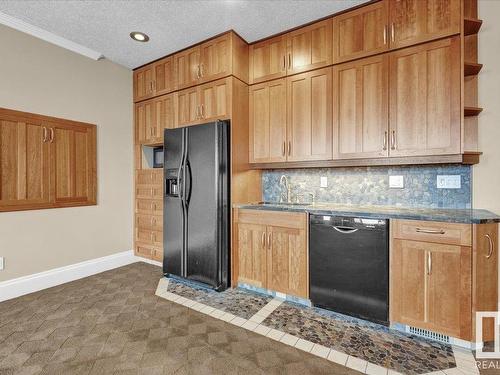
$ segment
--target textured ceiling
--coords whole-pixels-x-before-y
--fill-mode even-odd
[[[180,0],[149,1],[87,0],[48,0],[1,0],[0,11],[101,53],[108,59],[129,68],[133,68],[225,31],[233,29],[249,42],[251,42],[365,2],[366,0],[209,0],[202,1]],[[149,35],[151,39],[149,43],[137,43],[128,36],[131,31],[142,31]]]

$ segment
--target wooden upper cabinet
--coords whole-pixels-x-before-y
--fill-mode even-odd
[[[158,131],[156,119],[156,112],[155,103],[152,99],[144,102],[138,103],[135,106],[135,138],[136,144],[143,144],[154,143],[155,135]]]
[[[314,71],[287,77],[287,161],[322,160],[332,160],[332,68],[324,68]]]
[[[333,18],[333,59],[334,63],[338,63],[382,52],[388,50],[389,46],[388,23],[388,0],[384,0],[379,2],[342,14]]]
[[[249,83],[251,84],[265,81],[283,77],[286,75],[286,35],[281,35],[249,46]]]
[[[200,70],[200,46],[194,47],[174,55],[175,62],[177,67],[177,84],[179,89],[192,86],[198,84],[201,77]]]
[[[249,157],[251,163],[275,162],[286,161],[286,79],[279,79],[255,85],[249,87]]]
[[[329,19],[298,29],[287,34],[287,74],[295,74],[331,65],[333,61],[332,48],[332,19]]]
[[[221,78],[230,75],[232,70],[231,47],[231,36],[230,32],[200,45],[200,81],[205,82]]]
[[[31,119],[16,118],[0,110],[0,211],[7,210],[17,207],[45,204],[49,204],[49,132],[47,127]]]
[[[389,57],[385,54],[338,65],[333,67],[333,127],[334,131],[333,140],[334,159],[375,158],[388,156],[388,73]]]
[[[176,90],[176,74],[174,61],[174,57],[170,56],[159,61],[154,64],[155,77],[154,90],[155,95],[160,95],[169,93]]]
[[[390,6],[390,40],[391,48],[397,48],[451,35],[460,33],[461,13],[461,9],[460,0],[389,0]]]
[[[155,71],[153,65],[148,65],[137,70],[133,72],[134,100],[135,102],[150,98],[154,95],[154,89]]]
[[[266,282],[267,264],[266,260],[267,256],[266,245],[266,226],[262,225],[254,224],[239,223],[237,226],[238,254],[238,282],[253,285],[261,288],[266,286]]]
[[[51,148],[50,152],[54,167],[51,174],[51,184],[55,187],[53,191],[53,200],[57,203],[87,203],[96,201],[96,136],[95,127],[80,127],[72,125],[68,126],[60,123],[49,123],[51,134],[49,143]]]
[[[207,122],[216,120],[229,118],[231,113],[231,78],[227,78],[199,86],[200,104],[200,118],[202,122]]]
[[[201,100],[198,87],[192,87],[178,92],[177,124],[180,127],[196,123],[200,120],[200,100]]]
[[[390,62],[390,156],[415,156],[457,154],[461,152],[461,106],[460,99],[461,95],[460,38],[455,37],[401,50],[391,53]]]
[[[153,104],[155,113],[153,127],[153,141],[163,142],[164,129],[168,128],[171,129],[176,127],[176,117],[175,113],[177,105],[176,99],[178,95],[174,93],[166,95],[155,98]]]

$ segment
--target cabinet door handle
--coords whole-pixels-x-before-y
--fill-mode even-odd
[[[391,41],[394,42],[395,42],[395,28],[394,23],[391,23]]]
[[[287,56],[283,55],[283,70],[286,70],[286,57]]]
[[[485,257],[487,258],[485,259],[490,259],[493,253],[494,249],[494,244],[492,239],[490,235],[488,234],[487,234],[484,236],[488,239],[489,245],[489,249],[488,253]]]
[[[291,150],[292,146],[291,145],[291,141],[288,141],[288,156],[292,155],[291,154]]]
[[[205,118],[204,104],[201,104],[201,117],[202,119]]]
[[[286,154],[286,143],[287,142],[283,141],[282,146],[282,156],[285,156]]]
[[[267,237],[268,249],[272,248],[271,247],[271,245],[272,233],[269,233]]]
[[[196,72],[197,76],[197,79],[200,79],[201,77],[200,69],[200,65],[198,63],[197,70],[197,74]]]
[[[391,150],[395,150],[396,148],[396,132],[394,129],[391,133]]]
[[[291,53],[289,53],[288,56],[288,70],[291,70],[292,65],[291,62]]]
[[[266,241],[265,243],[266,237],[266,233],[264,232],[263,231],[261,240],[262,246],[264,249],[266,246]]]
[[[45,143],[47,142],[48,131],[47,133],[47,129],[45,126],[41,129],[43,129],[43,136],[42,140],[44,144]]]
[[[195,119],[199,119],[200,118],[199,111],[200,113],[199,108],[199,104],[196,108],[196,115]]]
[[[432,253],[429,252],[428,255],[428,275],[431,275],[432,271]]]
[[[387,25],[384,25],[383,34],[383,44],[386,45],[387,43]]]
[[[204,65],[202,62],[200,65],[200,77],[203,77],[204,75]]]
[[[444,235],[446,233],[445,231],[441,229],[437,230],[425,229],[420,228],[416,228],[416,232],[420,233],[431,234],[435,234]]]
[[[53,142],[55,138],[55,133],[53,128],[50,128],[50,143],[54,143]]]
[[[387,150],[387,146],[388,132],[386,131],[384,132],[383,143],[383,150],[385,151]]]

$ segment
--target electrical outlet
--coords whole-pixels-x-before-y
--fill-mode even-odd
[[[404,176],[400,175],[396,175],[398,176],[389,176],[389,187],[392,188],[404,188]]]
[[[0,270],[3,270],[4,268],[4,257],[0,257]]]
[[[459,175],[438,175],[437,178],[437,188],[440,189],[460,189],[461,187],[461,176]]]
[[[321,178],[320,176],[320,186],[321,188],[325,188],[328,187],[328,180],[326,176],[322,176]]]

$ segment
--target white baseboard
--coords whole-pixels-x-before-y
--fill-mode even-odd
[[[136,261],[140,261],[153,265],[161,267],[164,265],[162,263],[157,261],[145,258],[137,256],[136,257]]]
[[[129,250],[123,252],[70,265],[18,278],[0,282],[0,302],[38,291],[75,280],[140,261],[143,261],[157,265],[162,265],[159,263],[135,256],[133,250]]]

